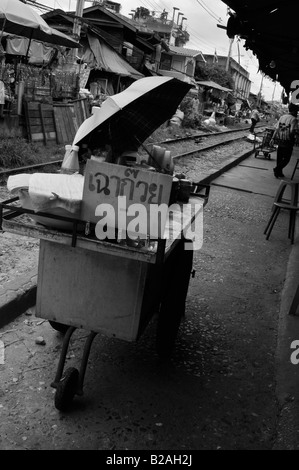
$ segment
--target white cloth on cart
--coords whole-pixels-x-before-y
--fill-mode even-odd
[[[83,191],[84,179],[83,175],[77,174],[68,175],[64,174],[35,173],[31,175],[29,182],[29,194],[34,211],[46,212],[56,208],[62,208],[73,214],[79,215],[81,208],[81,204],[83,196]]]

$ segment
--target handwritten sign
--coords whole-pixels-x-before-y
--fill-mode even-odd
[[[140,169],[136,167],[130,167],[114,164],[97,162],[93,160],[89,160],[86,165],[81,216],[82,220],[94,223],[101,223],[111,227],[141,236],[149,235],[155,237],[164,232],[172,183],[172,176]],[[158,207],[162,208],[158,215],[156,211]]]

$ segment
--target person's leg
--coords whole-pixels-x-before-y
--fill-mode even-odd
[[[277,151],[277,161],[276,166],[273,170],[276,177],[280,177],[284,176],[282,170],[286,167],[289,162],[290,161],[293,149],[292,147],[282,147],[278,146]]]
[[[284,152],[283,153],[280,168],[281,166],[281,170],[287,166],[290,161],[292,154],[293,148],[291,147],[286,147],[288,148],[284,148]]]
[[[253,133],[254,131],[255,126],[257,121],[256,120],[252,118],[251,120],[252,124],[251,123],[250,133]]]

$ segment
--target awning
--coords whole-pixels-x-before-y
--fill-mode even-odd
[[[99,38],[89,34],[87,34],[89,44],[97,65],[97,68],[109,72],[117,74],[121,76],[131,77],[135,79],[139,79],[145,76],[139,72],[135,69],[118,53],[111,47]]]
[[[29,59],[29,63],[42,64],[45,62],[49,62],[51,58],[53,50],[53,47],[47,46],[43,43],[32,40],[30,44],[28,55]],[[7,36],[6,52],[7,54],[16,55],[26,56],[28,48],[29,43],[29,39],[16,36]]]
[[[233,91],[234,90],[224,87],[221,86],[215,82],[211,81],[196,81],[196,84],[200,86],[204,86],[209,88],[213,88],[219,90],[227,92]]]
[[[258,57],[260,70],[271,79],[276,80],[289,92],[292,81],[299,79],[299,31],[298,27],[299,7],[299,1],[282,0],[221,0],[233,10],[227,24],[227,35],[231,38],[238,36],[245,40],[245,48],[251,50]]]

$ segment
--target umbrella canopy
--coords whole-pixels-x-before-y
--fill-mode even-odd
[[[52,44],[59,45],[71,48],[78,48],[80,44],[61,32],[49,26],[37,12],[28,5],[23,3],[18,0],[0,0],[0,31]]]
[[[87,143],[91,149],[98,148],[106,144],[110,144],[113,151],[117,153],[131,149],[136,149],[160,126],[173,116],[183,98],[190,89],[192,85],[172,77],[157,76],[142,78],[136,81],[121,93],[108,97],[103,103],[101,107],[96,109],[91,117],[85,120],[79,128],[72,144],[79,145],[83,143]]]

